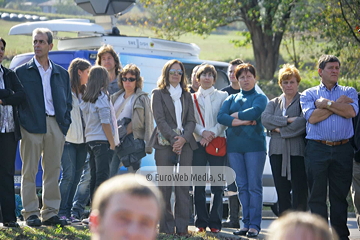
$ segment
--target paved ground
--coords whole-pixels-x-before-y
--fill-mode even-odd
[[[348,219],[348,225],[350,232],[350,240],[360,240],[360,232],[358,229],[356,222],[356,218],[355,218],[352,213],[351,215]],[[263,217],[263,219],[261,225],[262,230],[261,231],[257,239],[262,240],[266,238],[267,232],[268,229],[270,225],[276,218],[275,216],[270,216],[273,214],[266,214],[266,213],[263,215],[268,215],[267,217]],[[225,228],[223,228],[221,232],[216,235],[219,235],[220,235],[229,239],[253,239],[242,236],[240,237],[233,235],[233,233],[231,233],[237,229]],[[189,226],[189,230],[191,231],[195,231],[195,227],[193,226]],[[207,233],[213,235],[215,235],[211,233],[209,229],[207,229]]]

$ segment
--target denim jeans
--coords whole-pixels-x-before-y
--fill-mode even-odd
[[[81,176],[85,162],[87,153],[86,151],[86,147],[85,143],[81,144],[74,144],[69,142],[65,142],[63,154],[61,160],[62,173],[61,178],[59,185],[61,197],[60,209],[58,215],[63,216],[70,217],[70,213],[72,205],[74,195]]]
[[[106,181],[109,177],[110,169],[110,163],[113,157],[114,151],[110,149],[110,145],[108,141],[92,141],[87,143],[88,149],[90,156],[90,171],[91,175],[90,186],[90,198],[92,199],[95,192],[102,182]]]
[[[78,185],[73,200],[71,212],[71,216],[73,216],[77,218],[77,219],[81,219],[82,216],[85,208],[90,199],[90,178],[91,180],[90,172],[90,168],[89,159],[90,157],[88,153],[87,156],[83,171]]]
[[[243,208],[243,216],[242,220],[244,224],[244,228],[253,228],[260,231],[261,227],[262,211],[262,176],[264,168],[266,157],[266,151],[261,151],[259,152],[233,153],[228,153],[228,157],[231,168],[235,171],[236,175],[236,184],[238,188],[239,194],[239,198]]]

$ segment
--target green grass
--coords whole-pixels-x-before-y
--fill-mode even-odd
[[[9,31],[11,27],[17,24],[19,24],[19,22],[15,22],[0,20],[0,37],[4,38],[7,43],[5,55],[9,57],[7,58],[11,58],[15,55],[27,52],[29,52],[33,51],[32,44],[32,37],[30,36],[8,35]]]
[[[58,227],[42,227],[38,228],[22,227],[17,229],[5,228],[0,229],[0,239],[12,239],[23,240],[27,239],[40,240],[50,239],[57,240],[86,240],[90,239],[90,232],[88,228],[84,226],[74,227],[69,226],[64,228]]]
[[[253,61],[253,51],[250,45],[245,47],[237,48],[229,41],[240,38],[240,36],[236,35],[236,31],[222,31],[220,32],[216,32],[206,37],[190,34],[185,35],[180,37],[178,40],[179,41],[191,43],[195,43],[199,46],[201,50],[200,55],[200,59],[219,61],[223,61],[228,62],[236,58],[240,58],[246,61]]]
[[[71,226],[68,226],[63,228],[59,227],[41,227],[37,228],[23,227],[17,229],[5,228],[0,228],[0,239],[5,240],[9,239],[14,240],[46,240],[50,239],[55,240],[89,240],[91,236],[89,229],[85,226],[79,226],[75,227]],[[170,240],[174,239],[183,240],[220,240],[239,239],[237,238],[232,238],[217,236],[213,234],[209,233],[200,233],[190,232],[188,236],[184,236],[182,237],[173,235],[163,234],[159,234],[157,238],[159,240]]]
[[[228,31],[221,34],[213,34],[205,38],[197,35],[188,34],[179,38],[178,41],[197,44],[202,50],[200,54],[200,59],[219,61],[229,61],[235,58],[239,58],[251,60],[252,58],[252,50],[250,46],[245,48],[236,48],[229,41],[239,37],[232,31]],[[16,22],[0,20],[0,36],[4,38],[7,41],[6,54],[10,59],[15,55],[27,52],[32,52],[33,50],[31,44],[32,40],[31,36],[15,35],[8,35],[10,28],[20,23]],[[127,25],[118,25],[119,28],[122,34],[130,36],[146,36],[155,37],[154,33],[150,30],[142,27],[135,27]],[[62,32],[61,37],[68,36],[75,36],[75,34],[63,33]],[[54,50],[57,50],[57,40],[54,40]]]

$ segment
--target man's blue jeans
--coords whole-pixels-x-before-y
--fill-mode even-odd
[[[89,159],[89,155],[88,153],[86,160],[79,184],[78,183],[72,205],[71,214],[71,215],[80,220],[82,216],[85,208],[90,199],[90,168]]]
[[[228,153],[228,157],[231,168],[235,171],[236,175],[236,184],[238,188],[239,198],[243,208],[243,215],[242,220],[244,224],[244,228],[253,228],[260,231],[261,227],[262,209],[262,176],[264,168],[266,157],[266,153],[264,150],[259,152],[235,153]]]
[[[76,144],[65,142],[63,154],[61,160],[62,174],[61,179],[59,185],[61,197],[60,209],[58,215],[63,216],[70,217],[70,213],[73,201],[73,198],[82,173],[86,158],[87,155],[85,142],[84,144]]]

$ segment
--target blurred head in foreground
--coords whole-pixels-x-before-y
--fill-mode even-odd
[[[147,239],[152,240],[156,239],[157,233],[157,225],[162,213],[162,200],[161,195],[157,187],[140,175],[128,174],[113,177],[101,184],[95,193],[92,205],[92,211],[90,215],[90,228],[93,240],[137,239]]]
[[[284,215],[276,220],[270,225],[267,240],[338,240],[337,234],[330,231],[329,226],[324,219],[317,215],[312,214],[307,212],[291,212]]]

